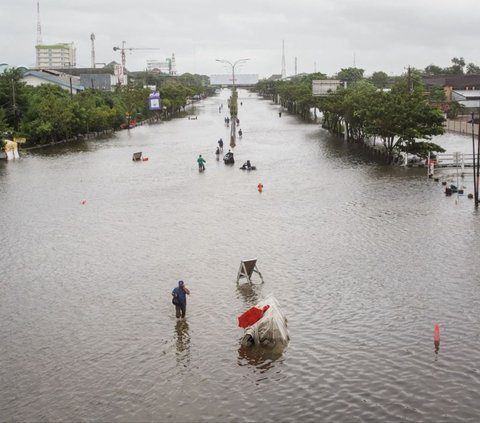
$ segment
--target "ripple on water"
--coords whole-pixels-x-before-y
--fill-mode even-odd
[[[479,265],[474,254],[480,247],[477,219],[470,201],[445,197],[440,186],[415,169],[396,169],[373,162],[352,146],[329,136],[316,125],[306,124],[287,114],[278,119],[278,106],[240,90],[242,136],[235,149],[238,166],[248,158],[259,168],[247,174],[214,159],[217,138],[230,138],[217,107],[229,97],[224,90],[220,95],[195,105],[199,120],[178,119],[116,134],[114,138],[30,153],[17,163],[0,166],[0,203],[9,223],[2,227],[2,276],[0,284],[0,415],[4,421],[35,421],[266,421],[476,421],[480,412],[478,403],[479,373],[477,363],[480,292],[478,284]],[[243,349],[236,317],[272,293],[287,315],[291,340],[285,351]],[[235,283],[240,260],[255,257],[266,283],[251,286]],[[176,321],[169,293],[181,278],[190,289],[186,321]],[[439,321],[441,329],[440,351],[434,354],[433,327]],[[194,161],[200,153],[208,160],[206,172],[199,175]],[[150,161],[133,163],[130,154],[141,149]],[[263,182],[264,192],[257,192],[257,183]],[[468,175],[463,184],[472,186]]]

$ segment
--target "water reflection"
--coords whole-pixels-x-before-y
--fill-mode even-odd
[[[285,348],[283,345],[277,345],[273,347],[257,346],[247,346],[241,344],[238,350],[238,365],[241,366],[250,365],[264,372],[274,367],[277,361],[282,358]]]
[[[48,145],[41,148],[35,148],[25,151],[26,153],[31,154],[37,156],[52,156],[71,155],[77,153],[81,153],[88,152],[92,151],[92,144],[91,140],[85,140],[81,139],[79,140],[71,141],[52,145]]]
[[[184,319],[179,319],[176,321],[174,337],[176,338],[176,357],[177,365],[182,365],[186,368],[190,362],[191,357],[190,346],[190,339],[189,326],[188,322]]]
[[[248,284],[237,284],[237,291],[242,299],[244,301],[245,305],[249,307],[253,306],[258,303],[259,299],[259,294],[261,294],[261,285]]]

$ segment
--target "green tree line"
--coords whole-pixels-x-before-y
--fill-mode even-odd
[[[276,100],[279,96],[281,104],[291,112],[310,119],[312,109],[319,109],[323,115],[322,126],[333,134],[345,134],[349,141],[362,142],[367,138],[381,140],[384,146],[388,161],[392,161],[398,152],[407,152],[425,158],[429,153],[444,152],[443,148],[430,141],[433,136],[444,133],[444,117],[442,111],[431,105],[430,97],[432,93],[426,89],[419,72],[412,72],[408,75],[395,78],[389,90],[379,89],[390,82],[380,74],[368,79],[363,78],[363,69],[347,68],[338,73],[335,77],[346,82],[346,87],[340,86],[335,92],[323,97],[313,97],[312,92],[312,79],[328,79],[326,75],[319,73],[301,76],[285,81],[261,80],[257,85],[257,91],[262,95]],[[439,95],[436,91],[432,95]]]
[[[184,109],[188,99],[212,94],[213,89],[209,86],[207,77],[198,75],[186,74],[176,77],[163,78],[159,76],[134,75],[126,86],[116,87],[114,92],[109,92],[87,89],[74,95],[58,86],[45,84],[35,87],[29,86],[22,82],[22,70],[13,68],[0,74],[0,138],[22,137],[27,139],[26,146],[50,143],[89,133],[116,129],[132,120],[144,120],[158,115],[148,109],[148,97],[151,92],[150,88],[145,88],[145,82],[158,88],[162,101],[162,112],[160,117],[167,118],[172,116]]]

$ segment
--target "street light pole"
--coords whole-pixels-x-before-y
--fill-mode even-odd
[[[243,58],[245,59],[240,59],[236,61],[233,63],[227,60],[221,59],[216,59],[217,62],[224,63],[230,65],[232,69],[232,83],[234,91],[235,89],[235,67],[237,64],[244,63],[249,60],[251,60],[248,58]]]
[[[232,69],[232,95],[230,98],[230,107],[231,123],[231,127],[230,146],[233,148],[236,144],[236,123],[238,106],[237,102],[237,98],[235,82],[235,66],[238,64],[243,63],[249,60],[249,58],[243,58],[245,59],[240,59],[234,62],[233,63],[227,60],[220,59],[216,59],[216,61],[230,65]]]

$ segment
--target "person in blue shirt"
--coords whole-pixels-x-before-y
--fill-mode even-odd
[[[172,292],[173,297],[172,302],[175,306],[176,310],[176,318],[181,318],[179,317],[185,318],[186,312],[186,303],[187,305],[186,295],[190,295],[190,291],[184,286],[184,281],[180,280],[178,283],[178,287],[174,288]]]

